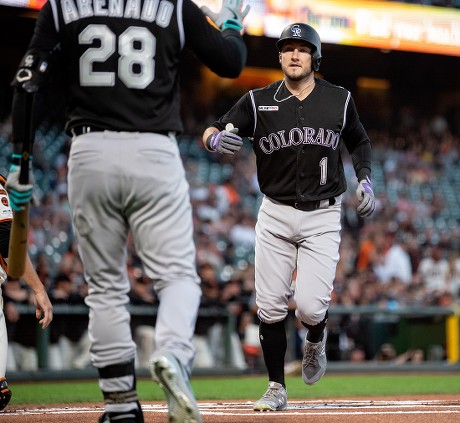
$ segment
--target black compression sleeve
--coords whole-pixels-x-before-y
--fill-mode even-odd
[[[11,221],[0,222],[0,253],[1,257],[6,258],[8,258],[8,253],[10,236],[11,226]]]
[[[284,362],[287,346],[287,338],[285,324],[285,320],[271,324],[260,322],[259,329],[259,336],[265,363],[270,381],[277,382],[285,386]]]
[[[370,142],[366,141],[356,147],[351,154],[353,165],[359,182],[367,177],[365,176],[371,177],[371,167],[372,153],[371,146]]]
[[[14,92],[13,102],[12,109],[12,116],[13,128],[12,137],[14,145],[13,149],[14,149],[13,153],[17,153],[21,154],[22,150],[22,142],[26,139],[26,135],[24,132],[24,122],[29,121],[31,117],[26,115],[26,96],[31,94],[26,93],[20,88],[16,88]]]

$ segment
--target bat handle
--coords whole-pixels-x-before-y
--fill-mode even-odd
[[[29,170],[33,144],[35,132],[34,129],[34,117],[35,97],[36,99],[35,93],[27,93],[26,96],[26,116],[28,116],[25,122],[25,126],[24,131],[26,138],[23,142],[22,152],[20,165],[21,165],[19,177],[19,183],[25,185],[29,183]]]
[[[24,185],[29,183],[29,160],[28,153],[23,153],[22,157],[21,158],[21,164],[19,178],[19,182]],[[27,155],[27,157],[26,158],[23,156]]]

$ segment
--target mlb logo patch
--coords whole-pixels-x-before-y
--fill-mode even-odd
[[[258,110],[261,111],[278,111],[279,109],[279,107],[277,106],[258,106]]]

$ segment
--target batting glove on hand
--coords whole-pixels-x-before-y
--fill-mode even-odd
[[[20,165],[13,163],[10,168],[8,177],[5,186],[8,192],[11,206],[12,210],[19,211],[24,210],[26,204],[32,200],[33,196],[33,174],[29,168],[29,184],[21,184],[19,181],[19,177],[21,168]],[[17,158],[14,154],[13,159]]]
[[[359,216],[364,217],[368,217],[374,212],[375,208],[375,197],[373,191],[371,182],[368,176],[365,180],[361,180],[357,189],[356,192],[357,197],[360,202],[357,208],[357,212]]]
[[[213,12],[206,6],[202,6],[201,9],[205,15],[206,15],[214,22],[216,26],[222,30],[224,30],[228,28],[232,28],[240,31],[244,28],[242,22],[250,10],[250,6],[248,4],[242,11],[243,0],[223,0],[221,10],[217,13]]]
[[[220,132],[215,132],[210,135],[206,141],[206,145],[207,149],[214,152],[218,152],[224,154],[233,154],[241,149],[243,142],[241,137],[237,135],[238,129],[227,125],[227,129]]]

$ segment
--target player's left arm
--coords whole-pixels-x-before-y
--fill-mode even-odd
[[[220,77],[235,78],[239,76],[246,64],[247,58],[247,48],[245,43],[239,30],[229,27],[221,31],[210,24],[201,10],[193,1],[185,0],[183,3],[183,21],[185,37],[185,47],[189,49],[208,67]]]
[[[375,196],[373,190],[371,179],[372,151],[372,146],[369,137],[360,120],[353,100],[350,96],[346,113],[346,125],[341,135],[351,156],[358,182],[356,193],[359,203],[357,207],[357,213],[362,217],[368,217],[375,211]]]

